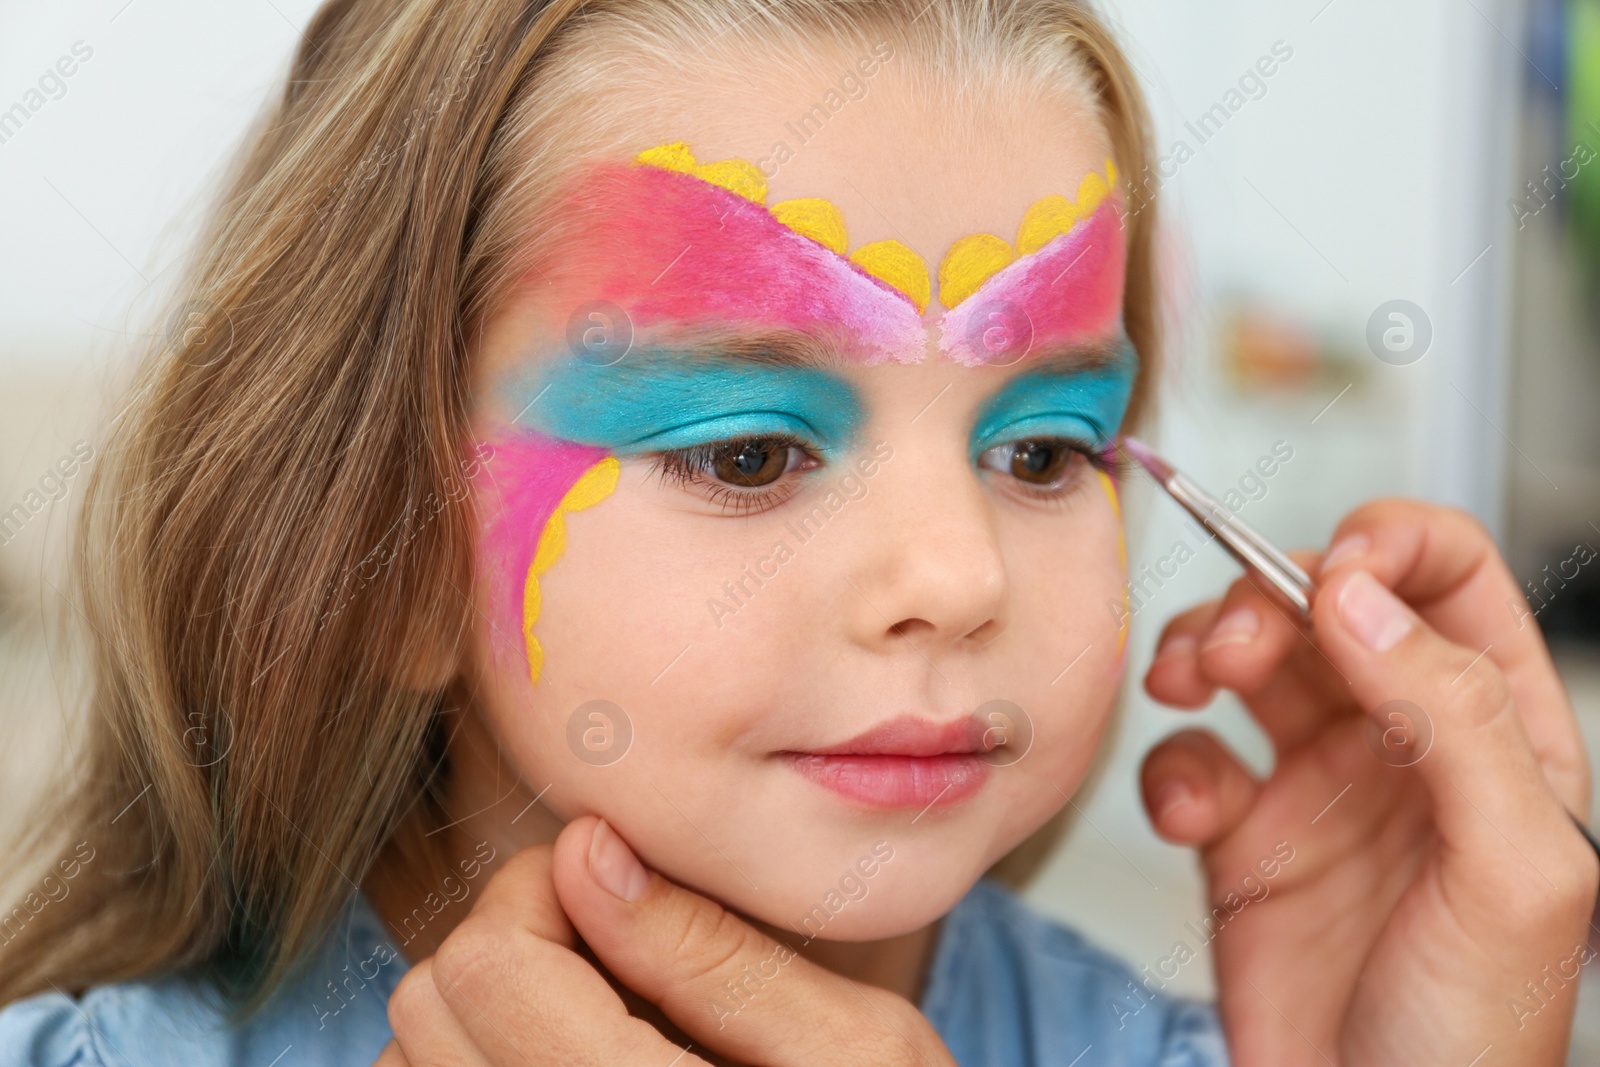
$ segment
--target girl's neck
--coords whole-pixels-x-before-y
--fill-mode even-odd
[[[408,964],[433,956],[441,942],[470,911],[477,892],[510,856],[527,846],[552,842],[565,824],[536,800],[538,793],[528,788],[502,757],[477,714],[462,713],[450,745],[447,811],[458,814],[443,832],[445,861],[451,871],[474,870],[471,879],[457,877],[457,885],[467,887],[464,896],[443,887],[432,892],[428,907],[419,907],[416,882],[393,849],[384,849],[363,884],[364,892]],[[909,933],[876,941],[847,942],[812,939],[795,946],[800,956],[849,979],[885,988],[918,1004],[936,941],[938,922]],[[793,945],[794,931],[747,919],[769,936]]]

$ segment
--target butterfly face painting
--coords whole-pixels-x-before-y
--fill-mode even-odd
[[[1072,195],[1050,194],[1030,204],[1011,236],[975,233],[952,242],[935,269],[902,241],[891,239],[852,245],[844,213],[827,199],[812,197],[767,203],[767,178],[756,165],[737,158],[700,163],[685,142],[642,151],[633,161],[593,163],[566,187],[556,215],[602,221],[562,249],[564,277],[580,280],[566,350],[544,354],[501,384],[516,415],[492,444],[499,500],[487,532],[514,581],[505,606],[522,634],[531,680],[537,684],[546,658],[538,636],[542,578],[566,544],[565,516],[598,504],[616,489],[623,459],[740,440],[795,441],[819,457],[840,457],[859,445],[867,412],[841,367],[947,361],[967,367],[1016,368],[975,414],[968,450],[973,461],[1020,438],[1066,438],[1102,452],[1110,447],[1130,400],[1139,362],[1121,327],[1126,251],[1115,163],[1081,177]],[[1115,481],[1095,470],[1114,510],[1118,508]],[[596,334],[586,334],[585,307],[593,310]],[[606,332],[622,319],[623,340]]]

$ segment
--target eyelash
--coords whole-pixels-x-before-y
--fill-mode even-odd
[[[1031,443],[1047,443],[1059,446],[1083,457],[1091,468],[1119,480],[1132,470],[1132,463],[1121,455],[1112,444],[1098,448],[1077,439],[1055,436],[1042,436],[1019,439],[995,446],[999,448],[1009,445],[1013,448]],[[1014,490],[1031,499],[1047,503],[1060,503],[1077,488],[1080,480],[1075,468],[1069,468],[1056,485],[1046,487],[1038,486],[1013,478]]]
[[[798,491],[797,479],[790,477],[787,471],[770,487],[740,489],[719,480],[707,478],[707,470],[718,457],[743,445],[760,444],[775,448],[798,449],[811,466],[801,470],[813,469],[821,460],[807,443],[790,434],[773,433],[731,438],[657,454],[652,470],[660,475],[662,482],[684,487],[701,486],[711,503],[720,505],[726,514],[745,515],[767,510],[787,501]]]
[[[760,444],[774,448],[799,449],[808,465],[800,471],[814,469],[822,461],[807,443],[792,435],[776,433],[726,439],[686,448],[657,453],[652,469],[664,483],[686,488],[700,486],[711,502],[721,506],[725,514],[746,515],[767,510],[785,502],[799,491],[798,479],[789,476],[788,470],[772,487],[740,489],[720,480],[707,477],[707,471],[716,459],[741,445]],[[1039,437],[1006,442],[1014,447],[1031,442],[1047,442],[1062,446],[1084,457],[1091,467],[1120,481],[1132,472],[1134,465],[1113,446],[1096,448],[1081,441],[1063,437]],[[1014,478],[1018,490],[1034,500],[1059,501],[1076,487],[1078,479],[1069,476],[1053,487],[1038,487]]]

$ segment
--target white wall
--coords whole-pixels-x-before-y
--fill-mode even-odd
[[[17,104],[41,103],[16,129],[0,126],[0,203],[6,205],[0,272],[0,368],[81,360],[89,353],[109,351],[129,327],[128,310],[181,252],[181,227],[196,205],[196,199],[282,71],[315,0],[95,0],[64,3],[0,0],[0,115]],[[92,54],[52,95],[30,92],[77,43]]]

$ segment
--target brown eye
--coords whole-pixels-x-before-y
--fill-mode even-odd
[[[1076,452],[1058,442],[1045,440],[1019,442],[1011,447],[1009,473],[1021,481],[1035,485],[1049,485],[1059,481]]]
[[[732,485],[753,488],[772,484],[789,469],[792,447],[786,443],[769,440],[748,440],[733,443],[718,449],[711,458],[710,473],[719,480]]]

